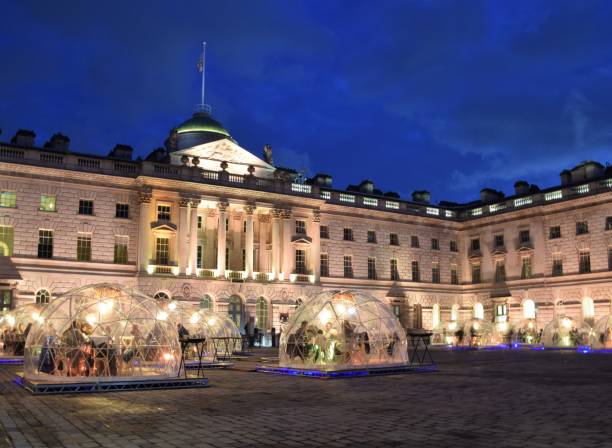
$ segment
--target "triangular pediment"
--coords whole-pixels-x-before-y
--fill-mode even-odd
[[[155,231],[159,231],[176,232],[177,228],[176,224],[166,222],[162,222],[156,221],[151,223],[151,230]]]
[[[275,170],[273,166],[256,156],[233,141],[225,138],[219,140],[176,151],[172,153],[172,164],[179,165],[183,164],[181,160],[182,156],[195,157],[199,158],[199,167],[206,170],[215,171],[221,170],[220,164],[224,161],[228,163],[227,171],[233,174],[237,174],[244,175],[249,174],[248,168],[251,164],[255,169],[255,176],[260,177],[272,177]]]

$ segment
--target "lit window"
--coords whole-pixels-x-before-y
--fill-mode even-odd
[[[268,309],[269,309],[267,300],[263,297],[259,297],[256,304],[256,319],[255,326],[260,329],[267,329],[268,325],[269,316]]]
[[[15,208],[16,206],[16,193],[11,191],[0,191],[0,208]]]
[[[492,213],[494,213],[505,209],[506,207],[506,203],[500,203],[498,204],[493,204],[489,206],[489,211]]]
[[[56,210],[56,196],[52,195],[46,195],[42,194],[40,200],[40,206],[39,210],[42,211],[51,212],[55,212]]]
[[[438,216],[439,214],[439,210],[438,208],[428,207],[426,209],[426,213],[430,215]]]
[[[91,261],[92,253],[91,234],[80,233],[77,238],[77,261]]]
[[[400,207],[400,206],[399,202],[393,201],[386,201],[385,203],[385,207],[391,209],[399,209]]]
[[[128,219],[129,217],[129,205],[124,203],[117,203],[116,206],[116,213],[115,217],[118,218]]]
[[[554,191],[546,193],[545,193],[544,197],[545,201],[549,201],[562,199],[562,191],[560,190],[556,190],[558,191]]]
[[[373,198],[364,197],[363,200],[363,204],[367,206],[371,206],[376,207],[378,206],[378,200]]]
[[[482,215],[483,211],[482,208],[474,208],[476,209],[471,209],[469,212],[470,216],[478,216]]]
[[[306,258],[305,251],[303,250],[299,249],[295,250],[295,273],[304,275],[308,273],[306,267]]]
[[[12,226],[0,226],[0,256],[13,256],[13,245],[14,231]]]
[[[128,245],[129,237],[125,236],[115,236],[114,253],[114,263],[119,264],[128,264]]]
[[[527,205],[532,204],[533,201],[531,196],[527,196],[529,197],[518,198],[514,200],[514,205],[515,207],[519,207]]]
[[[327,200],[331,199],[331,192],[327,191],[321,191],[320,193],[320,197],[323,199]]]
[[[355,201],[355,196],[353,195],[342,193],[341,194],[340,192],[339,197],[340,202],[350,203],[354,203]]]
[[[158,291],[154,296],[154,299],[164,302],[170,301],[170,296],[166,293],[162,291]]]
[[[49,259],[53,257],[53,230],[39,230],[38,253],[38,258],[45,258]]]
[[[291,188],[293,192],[296,192],[306,194],[310,194],[312,190],[312,189],[311,185],[304,184],[300,184],[292,183]]]
[[[390,266],[391,280],[398,281],[400,280],[400,276],[398,267],[398,263],[397,259],[391,259],[390,262]]]
[[[532,266],[531,257],[523,257],[522,260],[521,279],[527,279],[532,277]]]
[[[80,200],[79,203],[79,208],[78,213],[81,215],[93,215],[93,209],[94,205],[92,200]]]
[[[589,192],[589,185],[587,184],[583,184],[585,185],[581,185],[574,188],[574,192],[578,194],[585,194]]]

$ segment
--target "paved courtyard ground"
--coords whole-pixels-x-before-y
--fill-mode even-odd
[[[284,447],[405,447],[413,446],[436,447],[612,447],[612,355],[528,351],[434,352],[440,372],[381,377],[326,380],[286,377],[252,372],[255,359],[238,363],[235,370],[207,372],[212,387],[196,390],[129,392],[85,395],[33,396],[12,383],[12,378],[18,367],[0,366],[0,446],[149,447],[261,447],[265,446]],[[270,354],[260,350],[255,357]]]

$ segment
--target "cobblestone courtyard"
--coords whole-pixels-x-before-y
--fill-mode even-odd
[[[612,400],[612,355],[525,351],[503,352],[461,352],[435,351],[440,372],[342,380],[320,380],[253,373],[255,359],[237,363],[235,370],[207,372],[212,387],[196,390],[129,392],[91,395],[33,396],[11,382],[17,367],[0,366],[0,414],[2,446],[42,446],[117,447],[182,446],[246,447],[255,446],[302,447],[315,446],[335,447],[424,446],[515,447],[610,446],[612,439],[610,412]],[[256,355],[271,355],[263,351]]]

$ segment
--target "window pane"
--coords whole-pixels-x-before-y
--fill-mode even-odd
[[[56,211],[56,197],[52,195],[41,195],[40,206],[40,210],[43,211],[47,211],[52,212]]]
[[[0,207],[9,208],[15,208],[16,206],[16,192],[3,191],[1,192],[0,193]]]

